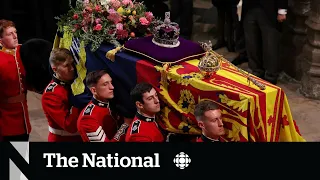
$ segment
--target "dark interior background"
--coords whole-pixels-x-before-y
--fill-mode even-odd
[[[19,43],[23,43],[27,40],[33,38],[41,38],[53,42],[57,29],[57,20],[53,17],[59,16],[65,13],[69,10],[69,0],[0,0],[0,19],[7,19],[15,22],[19,37]],[[168,0],[143,0],[150,11],[154,12],[155,16],[164,16],[164,12],[169,8],[163,3]],[[76,1],[77,0],[71,0],[71,4],[74,6]]]
[[[0,19],[7,19],[13,21],[16,25],[18,31],[19,39],[19,43],[23,43],[27,40],[33,38],[41,38],[53,42],[57,28],[57,20],[53,18],[67,12],[69,9],[69,0],[0,0]],[[77,0],[72,0],[73,4]]]

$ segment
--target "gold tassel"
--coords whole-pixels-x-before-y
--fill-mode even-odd
[[[164,88],[166,89],[168,88],[167,75],[169,71],[170,67],[170,64],[169,63],[165,63],[163,66],[163,68],[161,72],[161,81]]]
[[[115,54],[122,49],[122,46],[119,46],[114,49],[110,50],[106,53],[106,58],[107,58],[114,62],[115,60]]]

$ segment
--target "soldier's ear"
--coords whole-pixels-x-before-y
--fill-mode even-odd
[[[51,66],[52,69],[54,73],[55,73],[57,69],[56,66]]]
[[[136,100],[136,104],[135,102],[137,108],[142,109],[143,108],[143,104],[141,102],[137,101]]]
[[[96,88],[95,87],[91,87],[89,88],[92,94],[94,95],[98,94],[96,92]]]
[[[202,121],[198,121],[198,125],[202,130],[204,127],[204,125]]]

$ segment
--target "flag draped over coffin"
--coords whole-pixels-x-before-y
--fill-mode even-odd
[[[117,53],[114,62],[108,60],[105,56],[108,51],[114,48],[112,45],[103,45],[95,52],[91,52],[89,48],[84,46],[68,34],[60,38],[57,37],[55,41],[55,47],[64,47],[71,50],[77,63],[78,77],[72,85],[73,92],[78,96],[79,102],[83,103],[89,101],[90,94],[84,84],[84,80],[86,73],[94,70],[103,69],[107,69],[112,78],[115,89],[115,99],[121,106],[128,117],[132,117],[136,110],[134,105],[130,100],[130,90],[134,87],[136,83],[145,81],[150,83],[156,88],[160,95],[162,102],[161,121],[160,125],[170,132],[185,134],[200,134],[200,130],[193,115],[195,105],[202,100],[211,100],[217,103],[222,111],[225,128],[227,133],[223,138],[225,141],[260,142],[293,141],[297,142],[301,141],[305,141],[301,135],[295,122],[292,117],[287,98],[282,89],[257,78],[257,80],[266,85],[266,89],[263,91],[253,85],[249,85],[245,76],[232,67],[227,63],[222,63],[222,69],[217,72],[212,78],[206,79],[200,74],[197,65],[200,60],[191,60],[174,65],[167,70],[164,66],[156,64],[143,58],[124,52]],[[165,81],[161,81],[165,77]]]
[[[227,133],[224,139],[227,141],[253,141],[266,142],[289,141],[305,141],[301,135],[297,126],[292,117],[287,98],[283,90],[280,88],[258,78],[255,79],[266,85],[266,90],[261,90],[253,84],[248,85],[247,78],[228,63],[222,63],[222,68],[211,78],[205,79],[199,71],[197,66],[200,60],[190,60],[171,67],[167,75],[167,86],[161,86],[161,94],[166,102],[167,107],[163,109],[166,127],[175,132],[182,133],[198,133],[195,125],[196,121],[193,115],[195,105],[202,100],[210,100],[217,103],[222,111],[224,125]],[[181,122],[175,124],[175,119],[181,119]],[[162,67],[156,66],[160,71]],[[146,78],[140,81],[148,81]]]

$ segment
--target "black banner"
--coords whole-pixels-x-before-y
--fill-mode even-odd
[[[157,177],[162,176],[177,175],[181,174],[182,175],[192,174],[191,170],[199,169],[195,166],[202,164],[204,159],[210,160],[203,155],[210,152],[209,147],[208,151],[199,154],[197,150],[202,145],[188,144],[181,144],[145,143],[94,143],[80,144],[74,143],[58,144],[46,144],[45,149],[42,143],[33,143],[30,152],[30,166],[35,168],[41,173],[37,173],[37,179],[45,179],[49,173],[50,175],[50,179],[55,179],[60,178],[64,175],[72,175],[79,178],[92,177],[108,177],[113,176],[118,177],[138,178],[142,174],[142,178],[146,176],[153,176]],[[48,164],[49,155],[51,158],[51,164]],[[67,167],[62,167],[60,166],[69,166]]]
[[[8,165],[10,159],[29,180],[38,179],[77,179],[107,178],[154,179],[188,179],[192,177],[206,177],[208,173],[228,173],[228,176],[236,175],[236,172],[242,173],[248,171],[260,171],[270,168],[278,171],[277,168],[291,170],[297,168],[301,171],[302,166],[300,160],[307,160],[307,156],[318,153],[319,143],[29,143],[29,165],[11,143],[0,143],[0,150],[1,180],[9,180]],[[312,162],[319,162],[320,156],[312,156]]]

